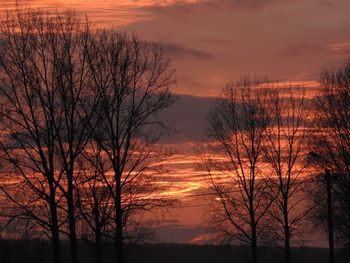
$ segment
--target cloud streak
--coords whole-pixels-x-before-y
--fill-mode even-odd
[[[307,43],[296,45],[292,45],[288,46],[282,50],[281,55],[292,56],[299,56],[313,54],[317,53],[330,54],[337,54],[341,55],[345,57],[350,54],[350,42],[334,42],[336,43],[327,44]]]
[[[180,13],[184,14],[202,10],[204,9],[219,10],[225,9],[236,10],[247,9],[256,10],[260,10],[274,3],[278,3],[278,0],[205,0],[201,1],[174,1],[166,5],[162,4],[157,4],[145,6],[143,7],[147,10],[150,10],[154,12],[161,13],[167,12],[168,13]]]
[[[167,42],[169,43],[160,43],[160,45],[166,53],[167,52],[169,55],[173,56],[177,58],[192,58],[202,60],[207,59],[211,59],[215,56],[214,55],[206,52],[184,46],[179,44],[173,43]]]

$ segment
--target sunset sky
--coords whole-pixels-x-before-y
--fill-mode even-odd
[[[205,115],[214,106],[215,98],[228,81],[247,74],[264,76],[289,82],[303,83],[313,91],[321,69],[335,68],[343,63],[350,53],[350,1],[342,0],[297,0],[289,1],[267,0],[153,0],[60,0],[24,0],[19,3],[32,7],[38,7],[52,10],[72,8],[89,15],[90,19],[99,27],[111,28],[135,33],[142,39],[161,44],[172,58],[172,65],[176,72],[178,83],[172,91],[180,95],[180,100],[163,116],[177,129],[177,134],[162,141],[177,150],[177,154],[169,161],[168,166],[171,171],[165,180],[172,187],[169,191],[176,196],[181,197],[179,208],[173,209],[165,217],[157,231],[160,241],[177,242],[198,242],[206,237],[202,216],[206,206],[201,198],[193,196],[203,191],[204,178],[194,165],[200,161],[194,154],[198,145],[204,138],[206,124]],[[0,0],[0,10],[10,9],[14,7],[14,0]]]

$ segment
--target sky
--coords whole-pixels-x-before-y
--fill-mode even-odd
[[[91,0],[22,0],[22,2],[31,6],[55,9],[64,8],[74,8],[89,14],[90,18],[100,26],[135,32],[140,38],[161,43],[173,58],[173,65],[177,69],[179,85],[173,90],[178,93],[201,96],[212,96],[217,95],[226,82],[247,74],[256,74],[289,81],[312,81],[318,78],[320,70],[339,65],[346,57],[350,49],[350,18],[348,14],[350,9],[350,2],[343,0],[300,0],[288,1],[266,0],[197,0],[185,1],[165,0],[161,1],[151,0],[107,0],[103,1]],[[3,9],[9,7],[15,0],[1,0]]]
[[[163,141],[176,149],[178,153],[167,163],[172,170],[167,180],[176,188],[176,193],[182,196],[181,208],[171,209],[171,214],[164,217],[157,233],[160,241],[177,242],[198,242],[206,237],[206,231],[202,218],[205,202],[192,196],[200,192],[203,185],[203,178],[193,165],[201,161],[194,154],[199,143],[204,139],[206,124],[205,116],[215,103],[215,99],[227,82],[245,75],[267,76],[271,78],[296,83],[303,83],[313,91],[321,70],[337,68],[350,56],[350,1],[342,0],[295,0],[291,1],[269,0],[144,0],[32,0],[24,0],[20,3],[30,6],[53,10],[65,8],[73,8],[83,13],[87,13],[89,17],[97,26],[135,33],[141,39],[153,42],[161,43],[172,59],[172,65],[176,72],[178,83],[172,90],[181,98],[164,116],[177,128],[177,134]],[[13,8],[14,0],[0,0],[0,10]]]

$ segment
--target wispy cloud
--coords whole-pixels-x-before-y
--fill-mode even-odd
[[[349,55],[350,53],[350,42],[336,42],[328,44],[307,43],[296,45],[292,45],[288,46],[282,50],[281,55],[294,56],[313,54],[322,52],[323,54],[328,53],[333,53],[343,55]]]
[[[306,44],[292,45],[288,46],[282,50],[281,55],[293,56],[304,55],[308,53],[321,52],[323,52],[327,50],[327,47],[326,47],[322,45],[309,43],[304,43]]]
[[[170,1],[166,4],[159,3],[157,4],[145,6],[148,9],[157,12],[181,13],[186,14],[186,13],[204,9],[218,9],[216,10],[225,9],[237,10],[244,9],[249,9],[258,10],[263,8],[274,3],[280,2],[276,0],[201,0],[196,1]]]
[[[188,58],[201,59],[199,60],[206,59],[210,59],[214,57],[214,55],[206,52],[191,48],[179,44],[167,42],[169,43],[160,43],[160,44],[164,51],[165,51],[170,55],[176,58]]]

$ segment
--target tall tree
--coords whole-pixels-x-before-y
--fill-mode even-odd
[[[115,234],[114,236],[118,263],[124,263],[123,241],[126,237],[125,231],[128,221],[135,212],[148,209],[155,205],[159,205],[159,200],[151,190],[154,186],[152,176],[156,167],[151,165],[156,161],[160,161],[166,156],[162,150],[157,144],[158,139],[167,131],[167,127],[158,117],[158,113],[167,108],[174,100],[169,91],[170,86],[175,83],[173,72],[170,68],[168,59],[164,54],[159,46],[141,41],[134,36],[124,34],[101,32],[97,35],[94,44],[91,48],[93,56],[89,60],[94,77],[93,82],[101,97],[98,110],[102,116],[93,138],[107,158],[112,171],[111,176],[103,173],[104,182],[112,194],[114,211],[113,217]]]
[[[343,67],[336,71],[326,71],[322,72],[320,80],[320,92],[316,102],[316,114],[315,119],[318,130],[316,135],[312,139],[312,158],[315,162],[316,168],[322,171],[321,174],[328,173],[326,180],[319,180],[325,184],[319,188],[315,193],[314,199],[317,201],[318,220],[327,224],[327,205],[325,200],[327,200],[327,190],[331,191],[333,204],[330,205],[333,209],[332,213],[334,217],[334,230],[338,238],[348,247],[350,243],[350,168],[350,63],[346,63]],[[328,181],[331,180],[332,184]]]
[[[3,189],[7,196],[21,208],[26,216],[30,215],[37,223],[50,229],[53,247],[54,261],[60,263],[59,231],[62,224],[59,220],[58,209],[61,208],[61,214],[67,213],[72,262],[78,262],[77,240],[74,199],[74,190],[76,178],[78,174],[76,170],[76,160],[88,141],[92,132],[91,127],[94,110],[98,97],[92,96],[91,75],[87,62],[89,46],[91,35],[89,28],[89,24],[73,12],[69,11],[54,15],[47,14],[41,11],[29,10],[19,8],[13,13],[8,13],[1,23],[2,46],[0,56],[1,83],[0,88],[2,112],[1,119],[3,134],[1,142],[3,157],[14,169],[13,178],[8,180],[22,186],[17,188],[28,191],[25,196],[30,200],[18,200],[8,189],[8,185]],[[38,215],[38,208],[42,203],[49,208],[39,209],[44,215]]]
[[[80,17],[74,13],[68,12],[66,17],[60,19],[60,23],[55,35],[56,36],[55,43],[60,43],[57,48],[58,54],[52,57],[54,61],[58,61],[58,71],[61,77],[56,79],[57,88],[56,99],[60,102],[56,107],[57,111],[52,123],[56,137],[55,148],[60,167],[64,176],[60,188],[65,198],[67,207],[69,237],[71,252],[71,258],[73,263],[79,263],[77,242],[76,219],[77,210],[75,204],[75,199],[74,195],[75,191],[77,178],[80,174],[79,173],[77,161],[92,136],[94,127],[98,121],[95,115],[99,96],[96,96],[95,87],[91,85],[93,78],[88,61],[90,55],[89,51],[93,36],[87,21],[83,22]]]
[[[300,92],[296,91],[299,87],[293,87],[276,90],[278,95],[274,101],[273,116],[273,120],[267,131],[267,143],[263,148],[265,156],[273,175],[271,191],[275,197],[275,199],[269,211],[271,218],[271,230],[274,237],[283,242],[285,255],[285,262],[291,262],[290,248],[292,237],[297,235],[302,234],[302,223],[311,210],[311,208],[307,201],[308,197],[304,192],[303,186],[304,178],[308,164],[307,152],[309,149],[307,145],[309,132],[308,126],[310,115],[305,100],[304,89]]]
[[[216,107],[209,115],[209,140],[204,157],[205,161],[203,167],[210,181],[212,193],[220,202],[213,206],[213,212],[210,221],[211,226],[228,238],[242,241],[251,247],[252,262],[258,263],[258,242],[263,232],[261,223],[271,204],[272,200],[269,196],[269,176],[263,172],[264,162],[264,153],[263,148],[268,139],[267,130],[273,118],[272,113],[275,94],[271,88],[274,84],[264,79],[254,78],[244,78],[239,81],[228,84],[221,97],[217,102]]]
[[[92,140],[88,147],[84,152],[82,157],[80,160],[80,168],[81,174],[76,192],[77,198],[76,202],[79,209],[79,213],[83,220],[84,229],[82,233],[88,243],[92,243],[95,250],[95,263],[101,263],[103,258],[103,244],[105,239],[110,238],[111,230],[110,224],[112,224],[111,219],[113,216],[113,204],[112,193],[104,181],[104,179],[111,170],[107,157],[102,152],[101,148]]]
[[[39,14],[22,10],[17,10],[17,14],[9,14],[1,23],[2,46],[0,55],[1,73],[1,84],[0,88],[2,109],[1,124],[3,132],[1,144],[2,156],[10,166],[15,168],[10,178],[6,178],[6,182],[14,182],[14,184],[3,183],[2,191],[22,210],[20,214],[27,218],[34,218],[39,225],[49,229],[52,243],[54,262],[60,262],[59,224],[58,213],[58,204],[59,196],[57,187],[62,177],[56,173],[55,142],[54,143],[55,133],[52,125],[53,113],[50,108],[53,104],[55,92],[49,74],[56,75],[54,67],[41,51],[49,49],[50,34],[38,29],[38,25],[52,24],[48,21],[38,19]],[[43,200],[49,214],[44,213],[36,207]],[[16,194],[20,189],[32,194],[24,196],[27,198],[16,198],[21,194]],[[40,71],[45,68],[48,73],[43,75],[34,73],[40,73],[36,69]],[[38,30],[37,34],[33,33]]]

